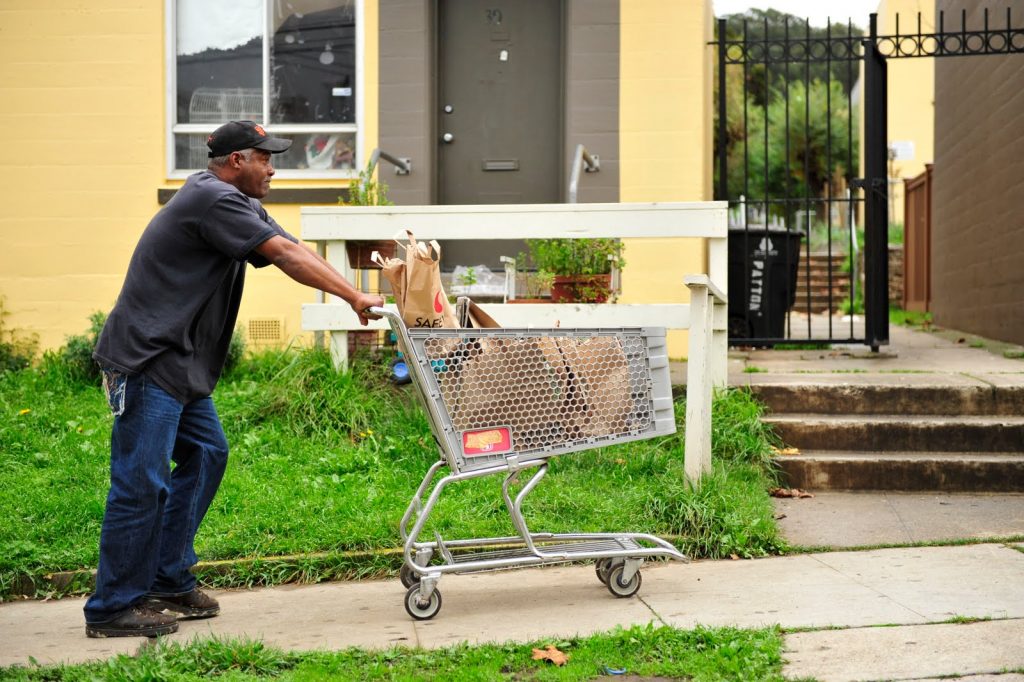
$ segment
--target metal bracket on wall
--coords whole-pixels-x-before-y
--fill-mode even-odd
[[[411,158],[407,157],[396,157],[384,151],[379,148],[375,148],[372,153],[368,165],[371,175],[379,160],[383,159],[396,167],[396,175],[408,175],[412,172]]]
[[[577,203],[577,199],[580,171],[585,162],[585,171],[589,173],[600,171],[600,160],[598,155],[590,153],[582,144],[578,144],[575,150],[574,159],[570,175],[570,180],[568,190],[568,203]]]

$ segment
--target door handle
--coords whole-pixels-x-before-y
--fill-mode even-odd
[[[447,132],[442,135],[442,141],[447,144],[448,144],[452,143],[454,139],[454,135],[450,133]]]

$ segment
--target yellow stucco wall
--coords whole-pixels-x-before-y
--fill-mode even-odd
[[[112,307],[138,237],[158,208],[157,189],[181,185],[166,178],[165,5],[162,1],[94,0],[84,3],[73,0],[5,0],[0,16],[0,156],[0,230],[5,246],[0,252],[0,293],[10,314],[4,321],[7,328],[37,333],[42,348],[58,347],[68,334],[84,333],[90,313]],[[301,303],[314,301],[314,292],[295,283],[272,267],[257,271],[252,268],[238,321],[243,324],[252,317],[284,318],[286,335],[299,334]],[[365,85],[359,93],[365,100],[363,159],[377,142],[377,6],[374,0],[364,1],[366,52]],[[299,206],[268,204],[268,210],[285,229],[300,234]],[[276,181],[274,187],[344,186],[340,181]]]
[[[0,293],[9,312],[5,327],[36,333],[43,348],[57,348],[69,334],[83,333],[92,312],[112,307],[137,238],[158,208],[157,190],[182,184],[166,178],[165,2],[49,0],[5,0],[0,17],[0,184],[0,228],[6,247],[0,251]],[[706,0],[630,0],[621,4],[621,201],[703,200],[711,197],[711,151],[712,13]],[[685,273],[705,271],[705,248],[700,240],[636,240],[627,244],[622,301],[678,302],[689,299],[681,280]],[[238,322],[267,317],[284,319],[286,337],[300,334],[300,304],[314,300],[314,292],[295,283],[273,268],[251,271]],[[359,154],[364,160],[377,141],[377,1],[364,0],[363,146]],[[290,232],[301,234],[299,205],[268,204],[268,211]],[[275,187],[344,186],[339,181],[304,182],[275,180]],[[669,349],[674,357],[686,355],[685,334],[674,334]]]
[[[924,171],[925,164],[932,163],[934,158],[934,58],[900,58],[887,60],[888,88],[888,112],[887,116],[888,142],[912,142],[914,150],[913,158],[892,161],[890,165],[890,223],[904,223],[904,182],[892,182],[892,178],[906,179],[915,177]],[[921,14],[921,33],[933,33],[937,30],[934,0],[881,0],[878,6],[878,30],[880,35],[894,35],[896,31],[896,17],[898,13],[900,34],[917,33],[917,13]]]
[[[713,17],[710,2],[701,1],[631,0],[621,3],[620,107],[621,201],[696,201],[712,199],[712,61]],[[706,272],[706,251],[702,240],[626,240],[621,302],[686,302],[690,299],[682,280],[685,274]],[[668,343],[671,357],[686,357],[686,332],[672,332]]]

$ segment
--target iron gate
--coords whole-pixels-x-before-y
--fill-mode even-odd
[[[947,30],[944,13],[939,11],[937,33],[922,33],[919,14],[916,32],[901,34],[897,15],[894,35],[878,36],[876,15],[872,13],[867,37],[854,32],[854,26],[828,24],[823,33],[805,23],[770,27],[767,18],[760,27],[743,21],[741,36],[729,37],[726,19],[718,20],[718,84],[716,142],[716,198],[730,201],[729,290],[729,344],[771,346],[781,343],[864,343],[876,351],[889,342],[888,301],[888,224],[887,59],[1024,53],[1024,28],[1014,28],[1010,8],[1000,28],[991,27],[987,9],[982,27],[967,29],[966,9],[961,11],[960,28]],[[853,85],[863,66],[864,168],[860,171],[858,130],[853,110]],[[742,78],[741,101],[730,104],[729,80]],[[859,237],[858,222],[863,223],[863,248]]]

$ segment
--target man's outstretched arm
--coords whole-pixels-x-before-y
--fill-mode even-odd
[[[378,317],[365,314],[366,309],[372,306],[383,306],[384,300],[382,296],[368,294],[357,290],[327,261],[304,245],[294,243],[283,237],[275,235],[255,248],[257,252],[295,281],[340,297],[348,303],[357,314],[362,324],[366,326],[368,319]]]

